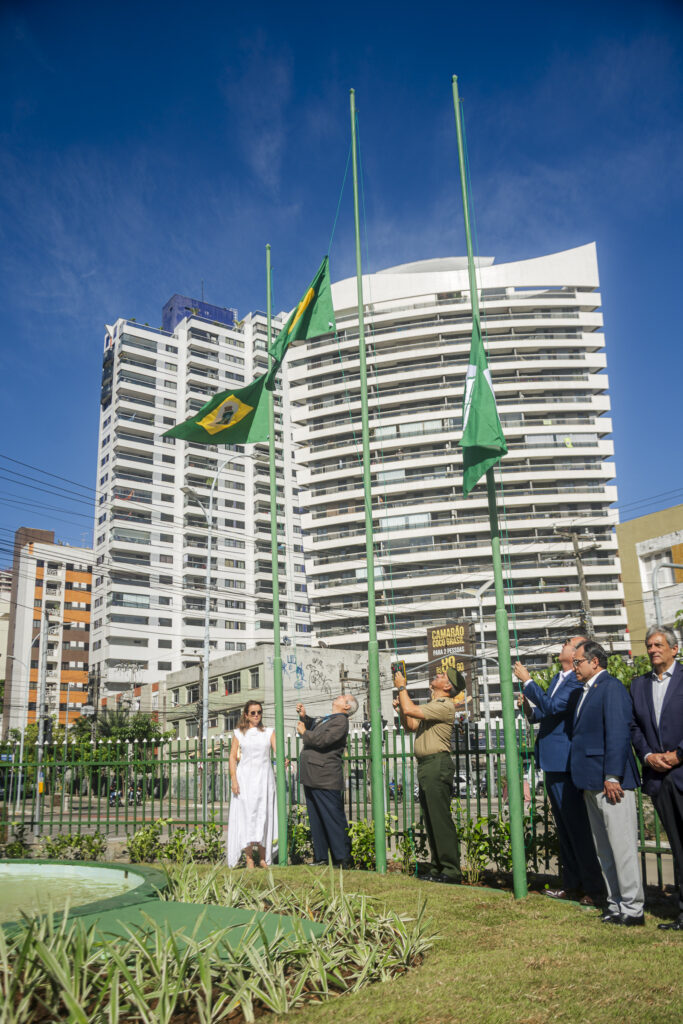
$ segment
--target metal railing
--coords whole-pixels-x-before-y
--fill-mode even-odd
[[[12,831],[22,825],[35,836],[100,832],[112,839],[123,840],[143,826],[162,818],[167,828],[203,826],[201,793],[204,770],[208,772],[208,820],[227,827],[231,793],[228,740],[216,741],[203,762],[200,741],[128,742],[110,740],[94,743],[45,745],[39,759],[38,746],[26,747],[21,761],[19,742],[0,744],[0,844],[11,838]],[[507,795],[505,753],[502,731],[498,723],[494,729],[462,726],[454,731],[454,817],[459,828],[483,818],[489,833],[497,821],[507,819]],[[403,837],[424,834],[418,795],[416,762],[412,755],[413,735],[389,728],[383,734],[383,772],[386,810],[394,827],[388,845],[394,854]],[[525,794],[525,827],[529,848],[529,871],[556,871],[552,851],[553,819],[540,772],[536,772],[532,747],[527,747],[527,732],[520,726],[518,747]],[[344,756],[344,804],[349,822],[371,818],[369,734],[356,730],[350,734]],[[665,876],[672,877],[671,852],[651,801],[638,792],[638,835],[644,881],[663,887]],[[299,736],[286,739],[288,811],[306,801],[298,778]]]

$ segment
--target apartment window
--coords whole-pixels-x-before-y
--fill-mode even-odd
[[[159,639],[157,643],[159,648],[171,649],[172,645],[172,641],[168,639]]]
[[[159,558],[160,563],[173,564],[173,555],[161,554]]]
[[[311,626],[304,624],[296,623],[296,631],[302,633],[311,633]]]
[[[163,346],[163,350],[174,354],[178,354],[178,347],[172,345],[166,344]]]
[[[199,731],[199,723],[195,721],[188,721],[186,724],[186,734],[187,738],[193,739],[198,737]]]
[[[175,422],[175,419],[171,417],[163,417],[161,422],[165,425],[169,426],[173,426]]]
[[[162,405],[166,408],[176,408],[177,404],[175,400],[164,398],[162,401]],[[164,440],[173,440],[171,437]]]
[[[164,596],[160,596],[158,599],[159,606],[170,606],[172,602],[171,597]]]
[[[225,695],[231,695],[241,693],[241,678],[240,673],[234,673],[224,678],[225,691]]]
[[[249,670],[250,674],[250,689],[258,689],[259,685],[259,675],[260,675],[258,667],[253,667]]]
[[[172,665],[171,661],[160,661],[156,663],[159,671],[171,671]]]
[[[176,483],[175,482],[175,476],[170,474],[163,474],[163,472],[161,478],[163,482],[168,482],[172,484]]]
[[[160,627],[171,627],[172,623],[172,618],[163,618],[159,617],[158,623]]]
[[[193,684],[195,685],[188,686],[186,692],[186,703],[190,704],[195,703],[199,700],[199,684]]]
[[[168,370],[172,372],[176,372],[178,368],[177,364],[169,362],[163,362],[163,369]]]
[[[173,577],[168,575],[163,575],[159,574],[159,584],[172,585],[173,581]]]
[[[227,712],[224,716],[224,727],[225,731],[232,731],[236,728],[242,713],[238,710]]]
[[[159,542],[169,543],[173,543],[173,536],[168,534],[159,534]]]

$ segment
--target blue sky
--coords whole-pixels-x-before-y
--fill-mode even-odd
[[[159,326],[161,305],[175,292],[199,296],[244,312],[265,306],[264,244],[273,246],[274,305],[286,309],[298,299],[329,244],[349,147],[349,87],[356,87],[367,216],[367,271],[426,257],[465,252],[450,79],[457,72],[465,111],[480,253],[505,262],[597,241],[613,408],[619,502],[624,519],[683,501],[679,478],[680,282],[683,199],[683,7],[677,1],[503,4],[470,5],[375,3],[336,5],[263,3],[238,9],[227,3],[5,2],[0,15],[0,454],[78,482],[61,496],[27,490],[6,471],[33,472],[0,458],[0,566],[5,561],[8,532],[23,524],[50,528],[74,544],[90,538],[88,496],[95,483],[98,395],[104,323],[124,315]],[[333,279],[354,273],[350,188],[346,188],[331,251]],[[38,511],[40,500],[66,511]]]

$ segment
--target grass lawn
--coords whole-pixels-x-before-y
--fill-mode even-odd
[[[426,901],[427,917],[440,937],[420,967],[391,982],[373,985],[359,992],[292,1012],[286,1017],[261,1018],[297,1024],[384,1024],[444,1024],[451,1021],[472,1024],[544,1024],[565,1021],[572,1024],[656,1024],[680,1021],[683,1011],[683,934],[658,931],[656,924],[675,915],[672,900],[661,917],[646,912],[646,927],[629,929],[602,924],[597,913],[536,894],[516,902],[510,894],[460,886],[435,885],[393,874],[381,876],[356,870],[343,873],[346,892],[359,892],[380,898],[389,908],[402,913],[414,913],[422,899]],[[290,867],[274,870],[274,878],[294,888],[310,888],[310,872],[324,869]]]

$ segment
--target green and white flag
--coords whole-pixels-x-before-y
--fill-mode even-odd
[[[268,414],[268,403],[265,387],[269,373],[262,375],[243,388],[218,393],[192,417],[164,432],[163,437],[175,437],[196,443],[209,445],[264,442],[269,436]]]
[[[326,254],[310,286],[271,346],[270,354],[276,362],[281,363],[288,347],[294,341],[313,337],[335,331],[336,326],[331,294],[331,286],[329,274],[329,260]]]
[[[466,377],[463,407],[463,432],[460,444],[463,450],[463,492],[466,497],[482,476],[507,453],[507,447],[499,418],[489,369],[482,341],[479,319],[474,317],[469,364]]]

